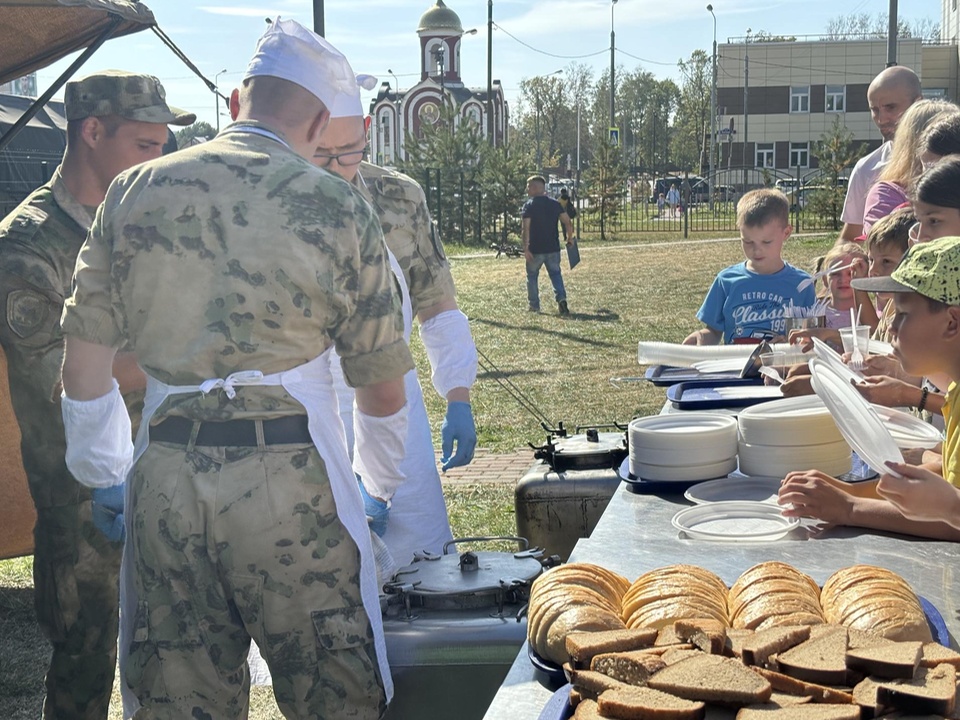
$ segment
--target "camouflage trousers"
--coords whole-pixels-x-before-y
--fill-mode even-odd
[[[54,648],[45,681],[44,718],[78,720],[106,720],[115,674],[118,625],[118,579],[122,545],[109,542],[92,524],[89,492],[68,475],[64,480],[64,494],[73,496],[73,502],[51,507],[37,507],[38,517],[34,532],[35,542],[34,564],[35,606],[39,624]],[[43,493],[34,493],[34,497],[50,497],[50,488],[46,487]]]
[[[361,602],[359,586],[359,551],[338,519],[324,464],[314,446],[273,446],[262,448],[187,447],[153,442],[139,461],[132,478],[133,524],[132,543],[138,604],[125,679],[144,707],[136,718],[247,718],[250,679],[247,659],[251,636],[257,642],[273,676],[275,699],[287,718],[374,720],[385,712],[385,697],[378,671],[370,622]]]

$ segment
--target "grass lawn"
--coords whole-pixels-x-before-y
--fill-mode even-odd
[[[638,382],[613,386],[609,378],[642,374],[636,360],[636,343],[641,339],[679,341],[698,325],[693,316],[717,270],[742,259],[738,242],[677,241],[677,235],[645,236],[638,245],[633,237],[604,243],[588,240],[582,243],[582,263],[575,271],[564,270],[571,316],[559,318],[545,272],[541,273],[542,314],[528,313],[523,259],[457,259],[458,253],[476,253],[476,249],[448,247],[462,310],[468,315],[481,358],[481,371],[472,394],[480,446],[502,453],[545,440],[538,419],[519,404],[496,380],[509,379],[552,426],[562,421],[568,427],[626,421],[659,411],[664,391]],[[31,560],[23,558],[0,562],[0,639],[4,652],[0,659],[0,719],[16,720],[40,717],[42,681],[48,650],[33,618]],[[455,535],[514,534],[512,486],[460,486],[446,490]],[[834,242],[832,237],[797,237],[788,242],[785,255],[790,262],[805,269]],[[412,343],[437,438],[444,407],[430,386],[425,353],[415,332]],[[269,688],[255,688],[252,694],[250,718],[257,720],[280,718]],[[120,719],[119,699],[114,699],[110,719]]]

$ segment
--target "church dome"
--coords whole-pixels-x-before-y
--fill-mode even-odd
[[[453,34],[463,34],[463,29],[459,16],[444,4],[443,0],[437,0],[435,5],[429,9],[421,16],[417,30],[418,33],[423,32],[441,31]]]

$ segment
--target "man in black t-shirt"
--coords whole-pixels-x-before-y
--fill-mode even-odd
[[[563,224],[566,244],[571,245],[574,241],[574,230],[571,220],[559,202],[546,195],[546,180],[541,176],[531,176],[527,181],[527,193],[530,198],[524,205],[522,211],[522,233],[526,263],[528,300],[530,312],[540,312],[540,304],[538,283],[540,268],[545,265],[554,290],[561,316],[569,314],[560,266],[560,251],[558,221]]]

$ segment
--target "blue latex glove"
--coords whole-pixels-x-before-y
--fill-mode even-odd
[[[369,495],[361,481],[359,485],[364,504],[364,508],[370,528],[377,536],[382,537],[386,531],[389,511],[390,507],[388,502],[374,498]]]
[[[106,488],[96,488],[92,490],[92,517],[95,527],[107,537],[111,542],[121,542],[124,538],[124,483]]]
[[[462,401],[453,401],[448,404],[447,412],[443,422],[441,431],[442,447],[441,463],[443,472],[453,467],[467,465],[472,461],[477,442],[477,438],[475,424],[470,403]],[[456,440],[456,454],[452,451]]]

